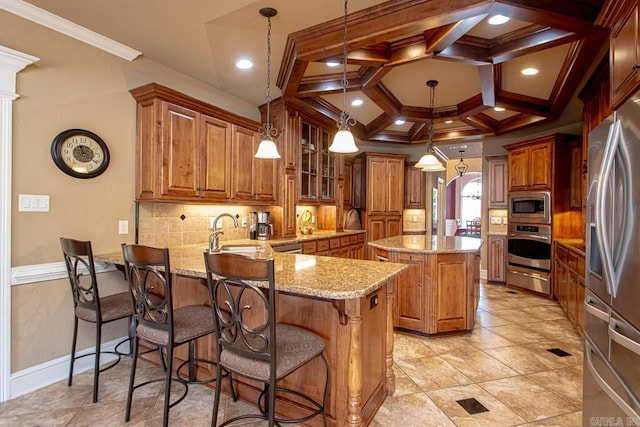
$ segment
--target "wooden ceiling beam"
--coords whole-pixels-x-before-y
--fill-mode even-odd
[[[502,91],[497,94],[496,102],[509,110],[534,115],[546,117],[550,114],[550,105],[548,101],[543,99],[533,97],[506,91]]]
[[[495,99],[496,87],[494,65],[489,64],[478,67],[480,86],[481,87],[482,103],[485,106],[495,106]]]
[[[301,97],[309,97],[341,92],[343,89],[342,74],[333,74],[329,75],[310,76],[303,78],[298,88],[296,96]],[[347,91],[358,91],[362,86],[362,82],[359,74],[355,72],[347,73]]]
[[[491,15],[497,13],[522,21],[534,23],[567,31],[579,34],[586,35],[596,27],[592,24],[596,19],[600,10],[600,6],[594,2],[579,1],[541,0],[532,1],[528,0],[496,0],[490,11]]]
[[[486,17],[486,14],[482,14],[468,18],[449,24],[440,27],[434,31],[429,33],[425,40],[426,41],[425,50],[427,53],[431,52],[438,53],[444,50],[454,43]]]
[[[365,135],[367,140],[379,133],[384,131],[387,127],[391,126],[394,122],[394,118],[385,113],[382,113],[371,122],[365,126]]]
[[[497,121],[491,117],[483,113],[472,116],[467,116],[461,119],[462,122],[467,124],[471,126],[479,131],[487,133],[493,133],[497,129],[498,125]]]
[[[375,85],[363,87],[361,91],[386,113],[390,116],[395,117],[401,115],[401,110],[402,104],[381,82]]]
[[[488,58],[494,63],[502,63],[514,58],[519,57],[571,42],[580,39],[580,35],[564,32],[566,31],[550,28],[546,28],[530,35],[492,49]]]

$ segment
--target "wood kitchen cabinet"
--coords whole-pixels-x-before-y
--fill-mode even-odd
[[[609,54],[611,82],[611,106],[615,111],[626,99],[640,88],[639,67],[640,69],[639,8],[638,1],[633,1],[621,1],[617,3],[618,8],[617,12],[618,16],[610,34],[610,49]]]
[[[491,209],[507,209],[508,185],[508,164],[506,156],[491,156],[487,158],[489,167],[489,196],[488,207]],[[515,161],[521,161],[523,160],[517,159]]]
[[[560,241],[554,241],[554,248],[553,277],[553,293],[554,297],[559,303],[568,318],[577,328],[579,333],[583,334],[585,327],[585,314],[584,309],[585,287],[585,257],[584,252]]]
[[[276,192],[277,174],[276,162],[272,159],[259,159],[252,156],[257,150],[259,142],[257,134],[251,130],[234,125],[233,132],[232,155],[233,172],[232,179],[232,199],[249,202],[253,201],[268,202],[276,202]],[[248,171],[253,171],[253,173],[248,173]]]
[[[378,240],[383,238],[402,234],[402,216],[404,205],[404,193],[405,155],[373,153],[366,152],[361,155],[362,163],[362,182],[361,193],[363,201],[360,205],[365,207],[362,213],[362,222],[367,232],[369,241]],[[373,257],[373,252],[369,251],[369,258]]]
[[[300,161],[299,175],[300,188],[299,203],[327,203],[331,204],[335,203],[335,199],[337,171],[337,156],[328,149],[331,143],[332,135],[320,124],[304,117],[301,120],[301,133],[299,143]]]
[[[356,259],[365,259],[364,255],[365,233],[358,233],[339,237],[331,238],[319,238],[303,242],[302,248],[303,254],[329,256]]]
[[[396,297],[394,303],[394,326],[411,330],[422,331],[426,331],[426,318],[427,312],[426,305],[427,294],[423,283],[425,279],[425,260],[426,256],[422,254],[398,253],[396,261],[410,266],[403,274],[402,279],[396,280],[394,294]]]
[[[136,178],[135,199],[141,201],[177,201],[219,203],[223,201],[239,201],[247,203],[276,202],[276,183],[275,162],[252,158],[256,148],[258,123],[218,108],[157,84],[151,83],[130,91],[137,103],[136,140]]]
[[[548,136],[534,140],[508,145],[504,147],[508,150],[508,161],[509,191],[544,190],[551,190],[552,186],[553,154],[553,137]]]
[[[488,254],[487,269],[487,280],[490,282],[506,282],[506,259],[507,237],[503,235],[488,235],[488,249],[487,256]]]
[[[407,163],[405,166],[405,177],[404,200],[404,208],[409,209],[425,209],[426,189],[426,174],[422,169],[414,167],[416,163]]]

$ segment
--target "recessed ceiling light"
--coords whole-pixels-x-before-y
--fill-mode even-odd
[[[254,64],[253,63],[250,59],[243,58],[243,59],[238,60],[236,63],[236,67],[239,69],[243,70],[247,70],[252,68]]]
[[[521,71],[522,74],[528,76],[537,74],[539,71],[538,69],[531,67],[530,68],[526,68]]]
[[[326,64],[328,67],[336,67],[340,65],[340,63],[335,61],[330,61],[326,62]]]
[[[395,125],[401,125],[405,124],[405,120],[399,119],[398,119],[394,121]]]
[[[505,23],[509,21],[510,19],[511,18],[501,15],[495,15],[490,18],[489,17],[488,23],[491,25],[500,25]]]
[[[447,120],[446,119],[445,124],[449,124],[453,123],[453,120]]]
[[[351,103],[352,106],[357,107],[363,105],[363,100],[361,99],[354,99]]]
[[[494,107],[494,109],[496,112],[500,112],[505,111],[505,108],[501,107]]]

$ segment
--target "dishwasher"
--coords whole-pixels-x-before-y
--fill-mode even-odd
[[[295,254],[302,254],[302,243],[293,243],[291,244],[273,246],[272,249],[277,252]]]

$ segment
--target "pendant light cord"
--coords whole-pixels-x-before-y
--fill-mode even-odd
[[[341,116],[341,122],[344,122],[348,120],[348,114],[346,111],[346,107],[347,103],[346,98],[346,94],[348,82],[347,77],[347,30],[348,0],[344,0],[344,5],[343,33],[343,76],[342,80],[343,92],[343,108]]]
[[[265,92],[265,96],[267,104],[266,111],[266,115],[265,134],[271,135],[270,112],[270,104],[271,100],[270,91],[270,81],[271,59],[271,18],[272,17],[268,16],[267,37],[267,86]]]
[[[435,85],[430,85],[431,93],[431,98],[430,103],[431,109],[430,118],[429,141],[429,153],[433,153],[433,146],[434,126],[434,122],[433,115],[434,117],[435,99]]]

